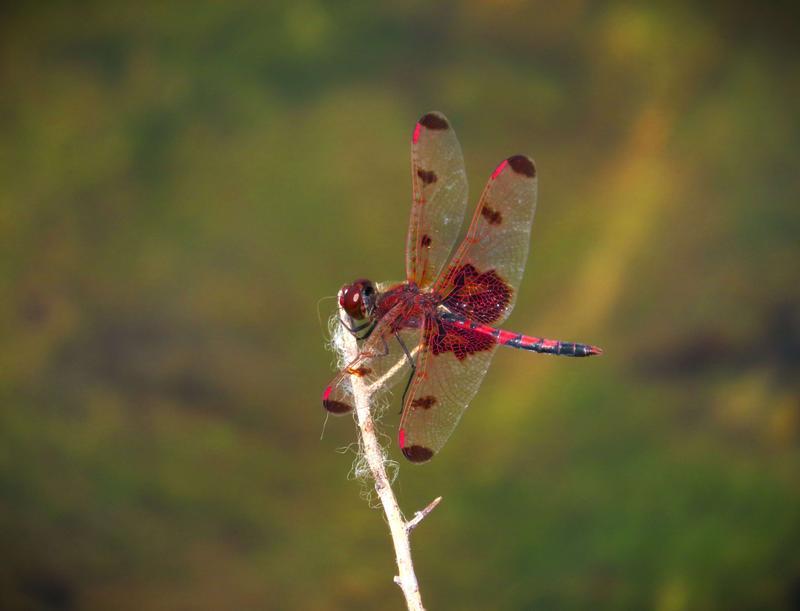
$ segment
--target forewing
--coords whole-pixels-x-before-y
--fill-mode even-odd
[[[529,157],[517,155],[504,160],[492,174],[483,192],[466,237],[457,251],[451,264],[436,282],[434,291],[446,296],[444,303],[449,309],[477,321],[488,324],[496,324],[506,319],[513,307],[528,255],[531,229],[536,205],[537,182],[535,165]]]
[[[417,362],[417,368],[405,401],[399,431],[399,445],[405,457],[413,462],[419,463],[428,461],[444,446],[479,387],[488,368],[497,345],[494,337],[430,316],[425,322],[424,343]]]
[[[413,200],[407,240],[406,257],[407,279],[422,287],[430,286],[437,277],[450,255],[462,225],[466,207],[467,183],[461,147],[449,122],[442,113],[432,112],[421,117],[415,127],[412,139],[412,174]]]
[[[397,305],[391,310],[376,324],[375,328],[362,345],[358,356],[335,376],[323,393],[323,407],[331,413],[339,415],[349,413],[354,409],[353,393],[351,381],[354,377],[360,378],[370,394],[391,389],[398,381],[407,379],[410,374],[410,364],[401,343],[402,340],[413,359],[418,351],[421,337],[421,328],[404,326],[410,319],[407,315],[407,306],[402,303]]]

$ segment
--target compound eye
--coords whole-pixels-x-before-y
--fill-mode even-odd
[[[361,296],[361,286],[355,282],[355,284],[344,286],[340,292],[339,302],[342,308],[353,318],[358,319],[364,317],[364,305]]]

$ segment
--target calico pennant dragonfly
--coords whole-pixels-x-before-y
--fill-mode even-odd
[[[381,285],[362,279],[342,287],[337,297],[345,316],[341,322],[359,341],[359,355],[338,374],[322,394],[323,407],[332,414],[346,414],[353,410],[351,379],[357,375],[371,390],[386,389],[406,379],[398,443],[405,457],[416,464],[426,462],[442,449],[476,392],[499,345],[548,354],[579,357],[601,354],[602,350],[594,346],[528,336],[495,328],[510,315],[526,262],[537,193],[537,172],[532,159],[522,155],[511,156],[497,166],[486,185],[467,233],[449,263],[445,265],[458,236],[466,209],[467,183],[461,148],[445,115],[434,111],[419,118],[412,135],[412,169],[413,201],[406,248],[406,282]]]

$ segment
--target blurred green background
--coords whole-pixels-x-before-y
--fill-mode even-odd
[[[509,329],[602,345],[607,355],[585,362],[501,350],[471,408],[442,454],[423,468],[402,463],[396,489],[408,515],[439,494],[445,501],[414,534],[413,545],[424,599],[429,609],[620,609],[689,610],[800,609],[800,173],[798,14],[793,3],[484,2],[323,3],[301,0],[289,3],[19,3],[0,12],[0,608],[120,610],[271,609],[403,609],[382,514],[361,500],[359,483],[347,479],[354,454],[337,452],[355,439],[349,419],[325,420],[318,397],[333,372],[324,323],[340,285],[357,277],[401,279],[410,199],[409,140],[416,117],[433,108],[447,113],[463,144],[473,203],[498,161],[518,151],[537,158],[541,198],[527,271]],[[383,423],[393,440],[398,418],[393,406]]]

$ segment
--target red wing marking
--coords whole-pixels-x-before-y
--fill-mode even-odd
[[[457,359],[462,361],[474,353],[492,349],[496,342],[495,338],[479,332],[459,324],[434,318],[431,325],[431,330],[426,339],[427,344],[434,356],[448,352],[452,352]]]
[[[483,322],[492,322],[502,316],[506,311],[511,301],[512,291],[505,281],[500,278],[495,270],[479,273],[472,264],[467,263],[451,272],[451,289],[443,304],[447,307],[462,314],[470,319]]]
[[[490,179],[493,180],[503,171],[508,163],[508,160],[505,160],[498,165],[491,175]]]
[[[459,325],[452,321],[439,319],[431,316],[426,318],[423,345],[417,360],[417,367],[406,397],[401,420],[398,441],[405,457],[415,463],[425,462],[442,448],[458,423],[464,411],[476,393],[487,370],[497,345],[495,337],[471,329],[468,325]]]
[[[440,273],[451,253],[462,224],[466,206],[467,184],[462,153],[457,138],[447,119],[441,113],[433,112],[423,116],[415,126],[412,141],[412,178],[413,200],[406,247],[406,267],[407,279],[423,288],[431,285]]]
[[[500,322],[506,318],[513,307],[528,255],[531,228],[535,210],[537,185],[535,164],[527,156],[515,155],[502,162],[493,172],[484,190],[466,237],[457,250],[452,262],[435,283],[434,291],[447,296],[445,303],[450,309],[471,319],[488,324]]]

